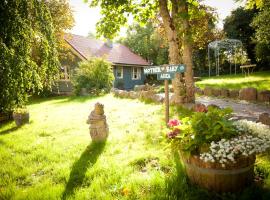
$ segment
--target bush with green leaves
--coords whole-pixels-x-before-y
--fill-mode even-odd
[[[81,93],[82,88],[86,89],[88,93],[91,93],[96,95],[105,92],[109,92],[112,87],[114,78],[113,73],[112,67],[111,63],[108,62],[101,58],[92,58],[91,60],[85,61],[79,63],[79,67],[75,70],[74,76],[72,77],[72,81],[74,86],[75,94],[78,94],[77,95]]]

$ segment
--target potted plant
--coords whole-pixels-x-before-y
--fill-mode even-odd
[[[254,166],[256,154],[264,152],[270,148],[270,130],[264,125],[246,121],[234,121],[230,120],[232,109],[218,109],[213,107],[205,108],[199,107],[198,112],[194,112],[190,117],[184,118],[180,121],[176,119],[169,121],[170,131],[166,134],[173,148],[179,150],[180,155],[184,165],[188,177],[190,181],[204,188],[218,192],[232,192],[240,190],[251,184],[254,179]]]
[[[29,113],[26,107],[22,107],[24,108],[16,108],[13,112],[13,119],[14,119],[17,126],[20,126],[24,124],[29,123]]]

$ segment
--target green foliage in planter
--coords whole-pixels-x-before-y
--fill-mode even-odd
[[[236,135],[237,135],[233,122],[229,120],[232,110],[228,108],[224,109],[219,109],[210,107],[207,112],[196,112],[190,117],[184,118],[182,121],[182,125],[180,125],[180,130],[181,130],[180,134],[176,136],[176,140],[180,145],[182,150],[193,153],[198,153],[198,151],[203,151],[204,148],[209,146],[212,141],[218,141],[222,139],[228,139]]]
[[[25,114],[29,113],[28,109],[25,107],[21,107],[23,108],[18,108],[14,109],[13,113],[18,114]]]
[[[93,59],[79,63],[79,67],[75,70],[75,73],[73,77],[72,76],[72,81],[74,85],[75,92],[77,95],[80,94],[82,88],[86,88],[89,93],[93,93],[98,94],[102,92],[102,91],[107,92],[109,92],[112,87],[114,78],[111,63],[108,62],[101,58],[93,58]]]

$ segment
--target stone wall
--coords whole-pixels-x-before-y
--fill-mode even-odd
[[[144,101],[159,103],[163,103],[165,98],[160,95],[156,94],[153,87],[148,85],[144,85],[136,87],[135,85],[134,91],[129,91],[121,90],[114,88],[110,91],[114,94],[114,96],[122,98],[138,99]]]
[[[208,87],[203,88],[205,89],[196,88],[196,93],[199,95],[211,96],[218,97],[235,99],[248,101],[253,102],[259,102],[270,103],[270,90],[257,91],[257,89],[255,88],[244,88],[239,90],[231,89],[233,90],[227,89],[219,89]]]

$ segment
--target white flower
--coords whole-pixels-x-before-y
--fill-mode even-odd
[[[260,153],[264,152],[270,148],[270,129],[266,126],[259,123],[251,122],[244,120],[239,121],[235,122],[235,126],[236,126],[238,130],[244,130],[241,134],[235,137],[228,140],[222,139],[217,142],[211,142],[209,152],[202,153],[199,158],[205,162],[211,161],[209,162],[218,162],[225,166],[226,163],[231,162],[236,163],[235,159],[239,156],[246,156]]]

